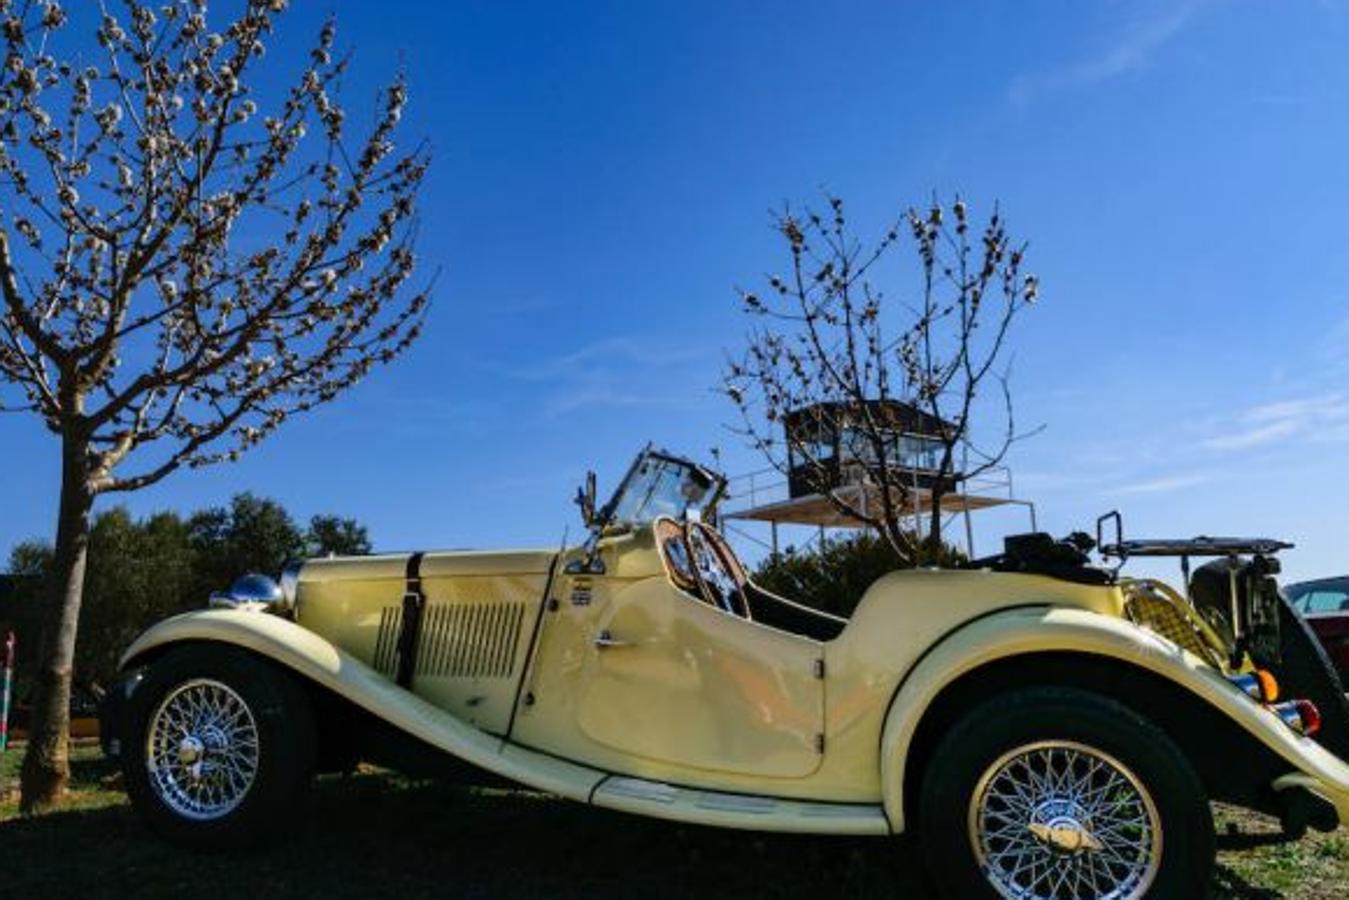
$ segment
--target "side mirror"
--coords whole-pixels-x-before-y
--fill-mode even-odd
[[[584,488],[578,488],[575,502],[580,508],[584,524],[588,527],[592,525],[595,520],[597,487],[596,474],[592,471],[587,471]]]

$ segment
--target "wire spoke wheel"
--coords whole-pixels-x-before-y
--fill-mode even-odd
[[[240,805],[257,777],[260,761],[259,731],[252,711],[236,691],[218,680],[200,678],[181,683],[167,694],[151,716],[145,747],[148,782],[159,799],[177,815],[193,820],[205,821],[223,818]]]
[[[1157,806],[1139,778],[1118,760],[1092,747],[1068,741],[1041,741],[1013,748],[989,765],[977,783],[970,801],[968,816],[969,838],[978,864],[989,884],[1008,900],[1078,900],[1084,898],[1131,900],[1143,897],[1155,879],[1161,863],[1162,834]]]

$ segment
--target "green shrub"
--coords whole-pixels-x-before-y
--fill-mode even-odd
[[[771,555],[760,564],[752,577],[756,584],[776,594],[838,616],[850,617],[867,588],[882,575],[907,566],[888,542],[871,532],[861,532],[847,537],[827,539],[804,551],[789,548],[783,553]],[[953,565],[963,560],[963,554],[948,545],[943,545],[939,557],[941,565]]]
[[[371,551],[367,530],[353,519],[315,515],[304,530],[278,502],[245,493],[234,496],[228,508],[207,508],[185,517],[166,511],[137,520],[122,506],[99,513],[92,526],[75,666],[77,684],[105,685],[115,676],[120,655],[140,632],[159,620],[183,611],[205,607],[211,592],[225,589],[239,576],[253,571],[275,577],[289,560],[332,553],[357,556]],[[1,597],[0,620],[8,619],[18,637],[16,672],[22,687],[38,653],[40,606],[47,601],[46,576],[51,564],[51,547],[43,541],[25,541],[11,550],[8,597]]]

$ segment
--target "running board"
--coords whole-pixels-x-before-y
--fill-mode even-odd
[[[891,830],[880,804],[845,804],[720,792],[683,787],[632,777],[609,775],[592,791],[590,801],[594,805],[657,818],[730,828],[767,831],[864,835],[886,835]]]

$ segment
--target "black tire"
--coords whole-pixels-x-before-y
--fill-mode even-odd
[[[1118,761],[1132,773],[1155,808],[1161,839],[1160,865],[1145,896],[1159,898],[1205,897],[1214,864],[1215,847],[1212,817],[1203,785],[1184,755],[1161,730],[1126,706],[1088,691],[1048,687],[1019,690],[993,698],[960,720],[938,745],[922,777],[918,807],[918,831],[933,881],[943,896],[960,900],[1001,896],[980,868],[971,832],[971,810],[975,792],[986,772],[1010,752],[1041,741],[1059,741],[1079,745]]]
[[[126,788],[135,809],[156,832],[177,843],[197,847],[246,846],[272,836],[301,814],[314,770],[315,730],[309,699],[295,677],[247,651],[225,645],[191,644],[173,650],[151,664],[129,701],[123,726],[121,759]],[[246,706],[255,726],[257,751],[252,777],[233,807],[216,815],[194,818],[175,809],[165,798],[167,789],[157,785],[149,761],[151,722],[166,699],[187,685],[204,681],[225,686]]]

